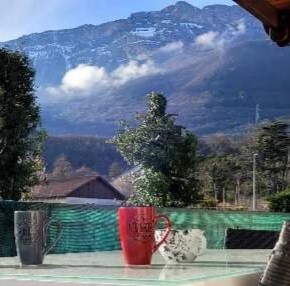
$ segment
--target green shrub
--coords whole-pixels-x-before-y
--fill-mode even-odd
[[[207,209],[215,209],[217,206],[217,204],[215,200],[211,199],[205,199],[207,200],[203,200],[199,205],[200,208]]]
[[[268,199],[269,204],[269,208],[271,211],[278,212],[290,212],[290,186],[288,186],[285,190],[281,192],[276,194]]]

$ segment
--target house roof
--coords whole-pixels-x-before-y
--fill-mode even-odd
[[[289,45],[290,41],[290,0],[233,0],[237,3],[252,14],[261,21],[264,26],[266,31],[272,40],[280,46],[284,46]]]
[[[61,198],[69,197],[71,193],[85,186],[85,185],[94,181],[97,183],[100,183],[107,187],[108,192],[110,192],[113,198],[120,200],[124,200],[124,196],[113,186],[109,183],[106,179],[99,175],[93,175],[95,176],[90,176],[74,177],[66,179],[51,179],[38,185],[33,188],[32,193],[32,198],[38,199]],[[97,198],[102,199],[103,191],[97,194]]]

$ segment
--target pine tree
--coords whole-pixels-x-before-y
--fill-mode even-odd
[[[39,128],[40,120],[40,111],[34,93],[34,71],[27,57],[19,52],[12,52],[5,49],[0,49],[0,196],[4,199],[19,200],[21,197],[29,192],[30,187],[38,183],[38,173],[43,167],[41,163],[42,147],[45,135]]]
[[[122,127],[119,133],[113,140],[117,147],[128,163],[139,167],[140,171],[136,173],[137,175],[135,187],[136,191],[136,195],[134,199],[134,203],[155,205],[162,206],[185,206],[194,204],[200,199],[198,185],[196,177],[196,172],[197,158],[196,154],[197,140],[194,134],[187,131],[181,126],[175,124],[175,116],[166,113],[167,101],[165,97],[160,94],[152,93],[148,96],[147,109],[147,114],[140,114],[136,116],[137,126],[129,127],[123,123]]]
[[[287,180],[289,175],[289,164],[290,138],[288,134],[288,124],[285,122],[277,120],[263,125],[258,130],[257,142],[256,151],[258,155],[258,166],[264,174],[267,179],[268,177],[268,188],[271,194],[273,194],[282,191],[286,188],[287,184]]]

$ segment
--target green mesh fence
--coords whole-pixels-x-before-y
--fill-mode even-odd
[[[62,237],[55,249],[55,253],[76,252],[85,252],[120,249],[117,215],[117,209],[112,207],[94,207],[90,205],[83,206],[59,205],[57,206],[53,206],[50,211],[50,218],[60,220],[63,226],[63,232]],[[52,239],[58,235],[58,228],[55,224],[50,230],[49,234],[49,238]]]
[[[0,202],[0,256],[11,256],[16,255],[16,251],[14,241],[14,211],[19,210],[45,210],[50,220],[59,220],[62,225],[62,235],[60,240],[51,252],[52,253],[86,252],[108,250],[115,250],[120,249],[120,245],[117,220],[117,207],[98,207],[91,205],[74,205],[43,203],[27,203],[5,202]],[[48,244],[58,236],[59,228],[57,224],[51,224],[48,233]]]
[[[194,228],[198,228],[203,230],[207,240],[207,247],[219,249],[224,247],[225,231],[226,228],[233,228],[257,230],[267,230],[280,231],[284,220],[290,220],[290,213],[278,213],[256,212],[230,212],[202,210],[174,209],[161,209],[162,212],[169,215],[173,223],[173,228],[181,229]]]
[[[11,256],[16,255],[16,251],[14,241],[14,230],[13,213],[17,210],[45,210],[49,218],[54,220],[58,220],[62,223],[63,229],[63,234],[60,240],[51,253],[88,252],[120,249],[120,245],[118,229],[117,207],[103,207],[91,205],[74,205],[43,203],[25,203],[2,201],[0,203],[0,256]],[[157,212],[169,215],[174,229],[179,229],[198,228],[204,230],[207,241],[208,248],[223,248],[224,242],[225,228],[234,228],[260,230],[280,230],[284,220],[290,220],[290,214],[271,213],[235,212],[227,212],[203,210],[181,209],[175,209],[168,208],[164,209],[159,209]],[[49,228],[48,239],[50,242],[57,237],[59,229],[55,223]]]

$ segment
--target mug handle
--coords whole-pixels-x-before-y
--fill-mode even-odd
[[[61,222],[58,220],[50,220],[46,226],[45,229],[45,235],[44,239],[45,243],[43,254],[44,255],[48,254],[56,245],[59,241],[62,235],[63,231],[62,232],[63,228]],[[48,230],[52,223],[56,223],[59,227],[59,233],[56,239],[48,246],[46,246],[46,242]]]
[[[166,232],[162,239],[154,245],[153,249],[153,253],[157,251],[160,246],[167,238],[171,229],[171,222],[168,216],[164,215],[160,214],[162,215],[156,215],[156,222],[159,219],[164,219],[166,223]]]

